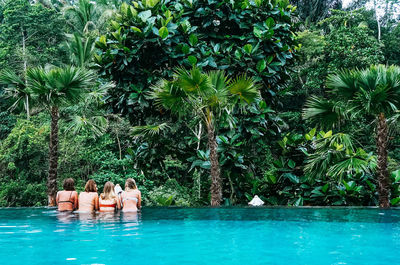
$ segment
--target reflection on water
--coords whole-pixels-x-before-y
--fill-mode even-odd
[[[390,210],[346,208],[303,208],[299,209],[277,208],[145,208],[140,212],[108,212],[92,213],[58,212],[53,208],[10,208],[0,210],[0,264],[14,265],[25,264],[114,264],[122,265],[139,264],[286,264],[399,264],[397,256],[400,251],[400,211],[395,209]]]
[[[140,212],[123,212],[120,211],[116,212],[53,212],[59,222],[66,224],[72,223],[78,220],[82,223],[86,223],[109,222],[129,222],[138,223],[140,214]],[[33,216],[28,216],[31,217]]]

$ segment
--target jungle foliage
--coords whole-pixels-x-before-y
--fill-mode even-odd
[[[105,0],[0,1],[0,206],[32,206],[47,205],[50,192],[46,185],[50,178],[60,188],[63,178],[74,177],[79,192],[88,178],[93,178],[101,190],[107,180],[123,185],[127,177],[135,178],[142,192],[144,205],[208,206],[212,199],[226,205],[244,205],[256,194],[269,205],[379,205],[379,176],[385,176],[385,189],[392,206],[400,203],[399,143],[397,98],[389,94],[391,110],[385,113],[384,123],[377,127],[374,122],[379,115],[352,115],[352,106],[342,112],[343,103],[341,94],[333,93],[332,77],[349,72],[363,73],[379,64],[400,64],[400,55],[397,50],[399,31],[397,1],[389,1],[387,6],[380,1],[370,9],[365,8],[367,1],[355,1],[345,10],[341,1],[235,0],[141,0],[137,1]],[[64,75],[45,76],[52,71],[65,71],[71,69],[90,74],[90,81],[81,86],[75,83],[67,88],[79,93],[79,100],[69,100],[66,94],[58,93],[67,80]],[[227,104],[232,99],[246,96],[245,91],[231,89],[234,82],[244,84],[244,80],[251,80],[261,95],[241,104]],[[324,116],[325,124],[304,114],[310,109],[312,100],[314,109],[331,109]],[[382,86],[382,93],[362,94],[371,99],[390,91]],[[212,83],[217,73],[223,73],[223,82]],[[35,72],[47,82],[33,79]],[[210,186],[220,197],[213,197]]]

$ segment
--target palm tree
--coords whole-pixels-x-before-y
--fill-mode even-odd
[[[12,71],[7,69],[3,69],[0,73],[0,84],[5,86],[5,94],[8,98],[12,98],[14,101],[13,106],[12,104],[11,109],[15,109],[22,101],[27,117],[28,121],[30,118],[30,92],[26,85],[26,83],[19,75]]]
[[[112,15],[114,6],[106,1],[99,1],[99,2],[87,0],[79,0],[77,4],[71,5],[67,5],[63,8],[64,14],[68,16],[72,16],[73,20],[72,25],[75,31],[79,32],[79,34],[84,35],[92,31],[99,30],[103,28],[108,20]]]
[[[91,60],[92,60],[95,48],[95,38],[90,36],[85,37],[81,37],[78,33],[74,32],[76,33],[69,35],[68,34],[69,40],[66,44],[67,47],[70,53],[71,63],[76,66],[80,67],[84,67],[90,64]]]
[[[222,190],[219,164],[217,150],[216,132],[218,121],[224,113],[231,118],[231,112],[236,105],[247,104],[253,102],[259,95],[259,86],[255,83],[254,79],[244,76],[240,76],[235,79],[229,79],[223,71],[218,71],[203,73],[197,67],[190,70],[180,69],[176,70],[173,81],[162,80],[153,87],[151,95],[155,100],[156,105],[171,111],[173,113],[182,116],[190,116],[201,119],[207,128],[208,146],[210,151],[211,177],[211,206],[219,206],[222,199]]]
[[[41,67],[29,69],[27,72],[27,86],[30,90],[34,101],[46,108],[50,112],[51,118],[51,127],[49,147],[49,168],[47,184],[48,190],[48,196],[49,206],[54,206],[57,189],[58,148],[58,132],[59,108],[77,103],[83,96],[89,92],[89,88],[93,87],[96,83],[96,75],[91,71],[82,68],[78,68],[71,66],[61,68],[55,67],[48,69],[41,68]]]
[[[389,200],[390,182],[388,168],[388,125],[387,118],[393,116],[400,107],[400,68],[396,66],[374,65],[369,68],[364,70],[344,70],[335,75],[328,76],[327,86],[331,91],[332,96],[328,99],[323,99],[316,97],[312,97],[306,102],[303,117],[306,119],[311,119],[325,125],[339,124],[341,121],[350,120],[361,116],[374,118],[376,122],[377,173],[378,180],[379,206],[385,208],[390,206]]]

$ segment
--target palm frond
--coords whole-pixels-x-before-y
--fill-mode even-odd
[[[177,86],[175,82],[170,82],[166,80],[161,80],[155,84],[152,88],[149,96],[155,100],[155,105],[161,108],[167,109],[172,111],[173,113],[182,114],[186,108],[186,104],[185,100],[186,96],[185,92]]]
[[[5,85],[4,92],[4,97],[13,99],[14,102],[9,109],[14,110],[22,101],[25,108],[28,108],[26,100],[30,100],[30,92],[25,83],[23,79],[14,72],[5,68],[4,70],[0,71],[0,84]]]
[[[336,125],[340,123],[342,119],[346,117],[346,112],[348,112],[349,108],[341,102],[337,102],[323,98],[320,98],[316,96],[311,96],[306,102],[303,111],[302,115],[304,119],[310,120],[324,127],[331,127]]]
[[[131,128],[132,135],[135,137],[141,137],[152,136],[157,135],[166,130],[170,128],[167,123],[161,123],[163,124],[154,125],[136,126]]]
[[[82,99],[83,95],[87,94],[96,82],[96,76],[93,71],[82,68],[78,68],[73,66],[69,66],[61,68],[57,67],[52,67],[48,69],[44,69],[40,67],[29,69],[27,72],[27,82],[32,91],[34,96],[43,104],[47,105],[60,106],[67,102],[71,103],[75,103]]]
[[[191,70],[187,70],[183,68],[178,68],[175,72],[176,82],[179,87],[184,91],[187,93],[202,94],[208,94],[211,87],[210,81],[207,75],[202,73],[200,69],[194,66]]]
[[[259,98],[259,91],[260,87],[258,83],[252,78],[245,75],[241,75],[233,79],[229,82],[229,84],[228,88],[231,94],[238,98],[240,102],[249,104],[253,102],[258,98]]]
[[[348,100],[352,99],[358,91],[358,87],[357,80],[360,75],[360,71],[356,70],[342,70],[337,74],[333,75],[329,75],[327,79],[327,86],[335,96],[339,96],[341,99]]]
[[[83,115],[73,115],[68,122],[67,132],[71,132],[72,134],[76,135],[83,131],[93,135],[93,137],[98,137],[102,136],[105,132],[107,128],[108,123],[104,116],[99,115],[97,116],[92,116],[88,117]]]
[[[204,94],[205,99],[205,103],[209,106],[214,109],[216,109],[222,106],[226,105],[227,101],[229,97],[229,91],[227,85],[229,81],[229,79],[225,74],[223,71],[212,71],[206,74],[208,75],[211,85],[211,89],[208,94]]]
[[[24,88],[25,87],[25,83],[24,80],[13,71],[7,69],[3,69],[5,70],[0,71],[0,84],[3,85],[12,86],[20,88]]]

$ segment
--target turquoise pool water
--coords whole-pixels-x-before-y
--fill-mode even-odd
[[[354,209],[303,208],[299,209],[285,208],[200,208],[196,209],[170,208],[146,208],[139,214],[101,214],[93,215],[59,214],[54,209],[37,208],[0,209],[0,265],[25,264],[215,264],[400,264],[400,210]]]

